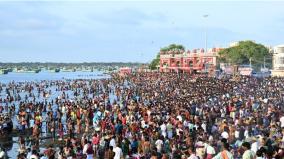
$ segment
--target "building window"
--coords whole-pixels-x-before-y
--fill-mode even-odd
[[[193,67],[193,61],[189,61],[189,67]]]
[[[176,66],[179,67],[180,67],[180,61],[177,61]]]
[[[168,67],[168,63],[164,62],[163,65],[163,67]]]
[[[279,64],[284,64],[284,57],[280,57],[278,58],[276,63]]]
[[[284,47],[278,47],[277,49],[277,53],[284,53]]]

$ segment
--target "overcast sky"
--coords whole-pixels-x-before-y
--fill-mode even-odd
[[[209,1],[205,2],[191,1],[169,1],[165,2],[159,1],[154,2],[146,1],[134,2],[126,1],[122,2],[116,1],[109,2],[101,1],[48,1],[0,1],[0,62],[115,62],[148,62],[156,55],[160,48],[169,44],[174,43],[182,44],[188,49],[201,48],[205,48],[205,29],[208,33],[208,48],[213,47],[226,47],[231,42],[241,40],[251,40],[268,45],[276,45],[284,43],[284,1],[252,1],[224,2]],[[202,17],[206,14],[210,15],[206,18]]]

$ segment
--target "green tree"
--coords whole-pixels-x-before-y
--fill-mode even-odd
[[[251,41],[241,41],[237,46],[231,47],[220,51],[219,54],[220,55],[219,59],[221,62],[225,62],[237,65],[240,65],[249,64],[251,59],[252,65],[253,65],[255,69],[259,69],[263,63],[263,59],[266,58],[270,57],[269,51],[264,45],[255,43]],[[269,63],[272,61],[268,61],[268,65],[272,65]]]
[[[177,44],[170,44],[169,46],[161,48],[160,51],[172,51],[176,50],[181,51],[185,51],[185,47],[183,45]]]
[[[160,59],[160,54],[158,54],[155,59],[153,59],[149,66],[150,69],[152,70],[156,70],[158,65],[159,65]]]

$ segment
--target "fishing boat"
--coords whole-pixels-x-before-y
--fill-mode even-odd
[[[73,70],[69,69],[62,69],[61,72],[75,72]]]
[[[13,72],[13,69],[11,68],[5,69],[9,72]]]
[[[60,69],[58,68],[54,68],[56,69],[50,69],[49,72],[53,72],[56,73],[60,72]]]
[[[34,69],[32,70],[28,70],[24,73],[38,73],[42,70],[38,69]]]
[[[8,72],[8,69],[0,69],[0,74],[8,74],[9,70]]]
[[[80,71],[85,72],[92,72],[92,70],[90,69],[83,69]]]
[[[16,73],[38,73],[42,70],[40,69],[32,69],[34,70],[30,69],[26,69],[28,70],[24,69],[22,70],[17,70]]]

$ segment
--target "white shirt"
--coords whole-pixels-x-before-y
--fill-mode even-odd
[[[249,138],[249,134],[248,130],[245,130],[244,135],[246,139]]]
[[[283,115],[280,119],[281,124],[281,128],[283,128],[284,126],[284,117]]]
[[[216,153],[214,148],[212,146],[208,145],[206,149],[207,154],[215,155],[214,154]]]
[[[4,158],[5,153],[6,152],[2,151],[0,153],[0,158]]]
[[[160,127],[160,128],[162,132],[166,132],[166,125],[164,124],[163,123]]]
[[[141,123],[141,127],[144,129],[146,126],[146,124],[144,120],[142,120]]]
[[[253,144],[252,142],[251,149],[254,153],[256,153],[259,148],[259,146],[258,142],[254,142]]]
[[[88,144],[85,144],[83,148],[83,154],[87,154]]]
[[[32,156],[28,159],[37,159],[39,158],[35,155],[30,155]]]
[[[113,147],[113,151],[115,154],[114,159],[120,159],[121,158],[123,154],[122,153],[122,149],[119,147],[115,147],[114,149]]]
[[[213,141],[214,139],[212,135],[210,135],[208,141]]]
[[[29,152],[27,154],[27,159],[30,159],[32,154],[33,153]],[[0,157],[1,159],[1,154]]]
[[[238,139],[239,137],[239,132],[240,131],[236,130],[234,136],[235,134],[235,138]]]
[[[64,105],[61,110],[64,115],[66,112],[66,107]]]
[[[201,126],[202,128],[206,133],[206,124],[204,123],[203,122]]]
[[[182,117],[179,115],[178,114],[177,119],[180,121],[182,121]]]
[[[162,140],[158,139],[155,143],[156,147],[159,153],[161,151],[163,142]]]
[[[268,101],[268,99],[266,98],[262,100],[264,101],[263,102],[266,104]]]
[[[229,135],[225,130],[221,135],[222,138],[228,139],[229,137]]]
[[[160,127],[161,131],[163,136],[166,137],[166,130],[167,128],[165,124],[162,124]]]
[[[191,156],[186,159],[198,159],[198,158],[195,154],[191,154]]]
[[[108,144],[114,148],[116,147],[115,139],[113,137],[110,141],[110,144]]]

